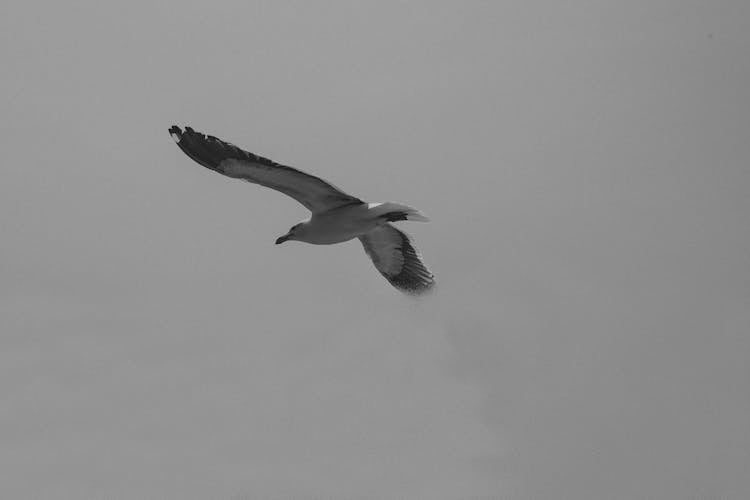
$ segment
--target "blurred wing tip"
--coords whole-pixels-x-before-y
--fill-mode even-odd
[[[180,128],[174,125],[169,129],[169,131],[170,135],[175,142],[175,143],[179,143],[181,140],[182,136],[182,132]]]
[[[434,285],[430,285],[418,288],[405,288],[397,287],[404,295],[415,298],[420,297],[425,297],[431,295],[434,290]]]
[[[435,290],[436,281],[433,274],[428,275],[430,276],[421,277],[417,279],[405,280],[400,282],[396,280],[390,282],[395,286],[404,293],[411,296],[425,296],[430,294]]]

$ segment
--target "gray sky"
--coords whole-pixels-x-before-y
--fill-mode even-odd
[[[750,5],[746,1],[346,2],[181,2],[3,2],[0,8],[0,141],[4,174],[0,188],[0,443],[0,497],[9,498],[296,498],[740,499],[750,497],[750,231]],[[405,299],[377,274],[357,241],[325,248],[272,242],[306,214],[304,208],[278,193],[221,177],[191,162],[169,139],[167,127],[186,124],[318,175],[369,201],[401,201],[430,214],[432,224],[404,224],[439,279],[438,291],[424,300]]]

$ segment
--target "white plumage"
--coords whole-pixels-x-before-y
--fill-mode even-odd
[[[366,252],[382,275],[399,290],[409,293],[420,294],[432,289],[435,282],[433,274],[428,270],[408,236],[394,227],[391,222],[404,220],[427,221],[427,217],[412,207],[391,202],[381,203],[367,203],[344,192],[332,184],[322,179],[243,150],[223,140],[197,132],[187,126],[184,131],[173,125],[169,130],[171,136],[182,150],[197,163],[227,176],[241,179],[279,191],[295,199],[311,211],[311,217],[293,226],[288,233],[275,240],[277,244],[290,240],[296,240],[314,244],[333,244],[359,237]]]

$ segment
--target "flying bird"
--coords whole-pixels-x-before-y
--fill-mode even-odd
[[[430,290],[435,284],[434,275],[429,271],[408,235],[393,226],[392,222],[408,220],[425,222],[430,219],[414,208],[393,202],[367,203],[356,197],[350,195],[323,179],[246,151],[226,141],[195,131],[187,126],[183,132],[179,126],[172,126],[169,130],[170,135],[185,154],[203,166],[229,177],[240,179],[276,190],[293,198],[310,210],[311,217],[292,226],[288,232],[275,240],[276,245],[292,240],[315,244],[334,244],[358,238],[378,271],[395,287],[405,293],[421,294]]]

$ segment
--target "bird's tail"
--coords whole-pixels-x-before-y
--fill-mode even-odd
[[[387,202],[383,203],[376,203],[370,204],[370,210],[376,215],[374,216],[383,218],[389,222],[401,221],[406,220],[415,221],[428,222],[429,218],[417,209],[405,205],[392,202]]]

